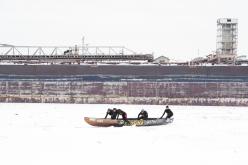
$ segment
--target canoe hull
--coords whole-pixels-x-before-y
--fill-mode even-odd
[[[89,125],[101,127],[107,127],[114,126],[118,126],[120,125],[118,120],[105,119],[99,118],[93,118],[85,117],[84,119],[86,123],[90,124]]]
[[[150,126],[165,125],[173,122],[173,119],[167,120],[163,118],[163,119],[152,118],[144,120],[143,119],[137,120],[139,119],[128,119],[127,121],[121,120],[123,119],[114,120],[110,119],[96,118],[85,117],[84,119],[86,123],[88,123],[90,125],[100,127],[108,127],[113,126],[117,127],[128,126]]]

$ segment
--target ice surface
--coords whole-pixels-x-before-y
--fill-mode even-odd
[[[245,107],[211,107],[189,106],[170,106],[174,113],[174,123],[164,126],[144,127],[100,128],[91,126],[86,124],[83,119],[85,116],[94,117],[104,117],[107,109],[115,107],[123,109],[128,113],[128,117],[136,117],[139,112],[142,108],[147,110],[150,117],[160,117],[165,106],[137,105],[97,105],[63,104],[2,104],[0,106],[0,165],[67,165],[104,164],[116,164],[120,165],[135,164],[143,164],[194,165],[248,165],[248,109]]]

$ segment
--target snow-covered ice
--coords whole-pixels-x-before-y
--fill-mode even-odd
[[[147,110],[150,117],[158,117],[163,113],[164,106],[148,105],[93,105],[71,104],[8,104],[2,103],[0,106],[0,165],[58,165],[111,164],[123,165],[132,164],[159,164],[178,165],[182,164],[197,165],[248,165],[248,111],[247,107],[212,107],[190,106],[170,106],[174,113],[174,123],[165,126],[143,127],[130,127],[114,128],[116,127],[103,128],[93,127],[85,123],[83,119],[85,116],[94,117],[104,117],[107,109],[115,107],[123,109],[128,113],[128,117],[136,117],[140,110],[143,108]]]

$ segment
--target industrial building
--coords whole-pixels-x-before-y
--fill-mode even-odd
[[[221,18],[217,20],[217,29],[216,48],[216,53],[208,56],[208,61],[213,63],[222,64],[234,64],[237,56],[238,33],[238,19],[230,18]]]

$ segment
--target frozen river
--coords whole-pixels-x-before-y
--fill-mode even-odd
[[[117,164],[121,165],[134,164],[161,164],[178,165],[182,164],[197,165],[248,165],[248,108],[244,107],[211,107],[189,106],[170,106],[174,114],[174,123],[163,126],[146,127],[98,128],[86,124],[83,119],[85,116],[94,117],[104,117],[107,109],[116,107],[122,109],[127,112],[128,117],[136,117],[139,112],[142,108],[147,110],[150,117],[160,117],[165,107],[166,106],[138,105],[97,105],[63,104],[6,104],[2,103],[0,106],[0,165],[54,165],[56,164],[61,165],[110,164]]]

